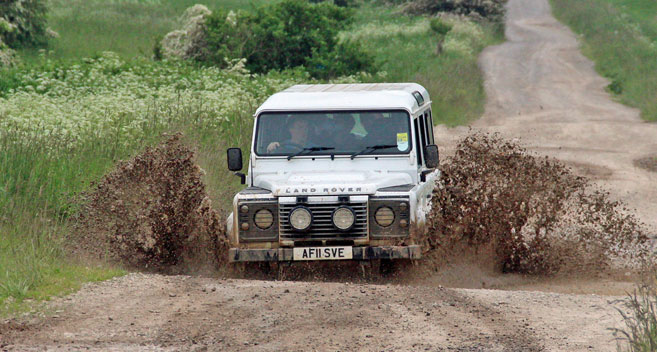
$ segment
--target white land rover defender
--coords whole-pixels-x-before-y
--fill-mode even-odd
[[[432,191],[438,176],[438,149],[434,143],[430,96],[424,87],[413,83],[390,84],[353,84],[297,85],[273,95],[256,110],[253,138],[247,175],[237,172],[247,187],[235,196],[228,226],[230,243],[229,260],[235,262],[320,260],[420,259],[422,251],[415,237],[424,229],[425,215],[430,211]],[[242,152],[238,147],[227,150],[228,168],[232,171],[242,170]]]

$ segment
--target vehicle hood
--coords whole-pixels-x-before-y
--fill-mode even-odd
[[[356,172],[315,173],[311,172],[303,173],[282,173],[258,175],[254,181],[254,186],[264,188],[272,191],[273,195],[278,196],[319,195],[369,194],[373,194],[380,188],[411,184],[413,179],[407,173],[397,172],[375,171],[360,171]]]

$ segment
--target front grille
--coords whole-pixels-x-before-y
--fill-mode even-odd
[[[304,204],[304,206],[310,210],[313,216],[313,222],[309,230],[304,232],[298,232],[293,229],[289,223],[289,213],[299,204],[279,204],[280,235],[282,239],[324,239],[347,238],[360,238],[367,237],[367,227],[368,211],[367,202],[361,202],[355,203],[324,203]],[[334,227],[332,220],[332,213],[337,207],[346,205],[353,209],[356,215],[355,223],[352,229],[346,232],[341,231]]]

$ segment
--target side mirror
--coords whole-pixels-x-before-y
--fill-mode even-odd
[[[434,169],[438,167],[439,163],[439,154],[438,147],[434,144],[430,145],[425,146],[424,151],[425,161],[427,168],[432,169]]]
[[[242,161],[242,153],[240,148],[228,148],[227,151],[227,157],[228,169],[231,171],[238,171],[242,170],[243,166]]]

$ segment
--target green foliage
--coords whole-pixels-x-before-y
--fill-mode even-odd
[[[82,58],[97,55],[104,51],[113,51],[126,60],[137,56],[151,57],[154,38],[161,38],[179,25],[178,19],[185,9],[196,4],[202,4],[212,9],[249,9],[254,5],[262,4],[270,0],[112,0],[48,0],[48,26],[59,34],[60,38],[49,40],[48,47],[52,58],[70,61],[76,61]],[[28,48],[19,51],[24,62],[29,63],[40,60],[38,51]]]
[[[643,119],[657,122],[657,59],[657,21],[654,16],[657,4],[654,0],[581,0],[577,1],[559,0],[552,0],[554,13],[557,18],[571,27],[573,31],[581,35],[583,53],[594,61],[596,70],[611,81],[607,89],[617,96],[622,103],[639,108]]]
[[[654,280],[652,283],[642,284],[631,294],[623,302],[624,309],[617,309],[624,321],[626,327],[623,329],[612,329],[617,338],[621,340],[625,340],[627,344],[627,351],[634,352],[651,352],[657,350],[657,289]]]
[[[285,0],[278,3],[262,6],[251,12],[240,12],[232,17],[225,11],[216,11],[206,19],[206,47],[200,61],[217,65],[224,65],[227,59],[246,58],[246,67],[253,72],[267,72],[271,70],[282,70],[303,66],[315,77],[327,78],[356,73],[362,71],[374,71],[368,55],[363,51],[358,43],[338,43],[338,32],[351,22],[352,14],[350,10],[325,2],[313,4],[303,0]]]
[[[375,82],[416,82],[424,86],[431,94],[434,123],[452,126],[466,124],[482,115],[486,98],[483,83],[483,77],[477,62],[478,55],[486,46],[501,42],[504,38],[503,25],[486,21],[479,23],[462,19],[444,20],[453,27],[444,38],[443,53],[437,56],[434,50],[440,39],[431,29],[429,19],[416,16],[400,15],[393,9],[363,3],[357,14],[354,26],[340,35],[344,39],[360,41],[366,50],[374,55],[376,64],[386,76],[369,78]]]
[[[439,18],[432,18],[430,21],[430,27],[432,31],[441,36],[445,36],[452,28],[453,26],[450,24]]]
[[[47,9],[45,0],[5,0],[0,3],[0,43],[3,42],[11,48],[18,48],[34,46],[41,46],[47,43],[46,32],[46,17]]]
[[[363,51],[357,42],[346,42],[339,42],[334,50],[313,50],[312,56],[306,60],[306,70],[314,77],[321,79],[328,79],[334,77],[344,76],[352,74],[356,72],[366,72],[371,70],[374,59],[373,55]]]
[[[342,7],[353,7],[357,5],[355,0],[309,0],[310,3],[312,3],[331,2],[337,6]]]
[[[185,131],[192,145],[199,148],[200,164],[207,172],[213,204],[225,207],[230,205],[230,196],[241,186],[236,178],[225,169],[224,154],[216,151],[229,146],[239,146],[247,150],[252,129],[252,112],[268,95],[308,78],[295,72],[279,73],[258,76],[177,62],[141,60],[123,61],[116,54],[107,53],[99,57],[72,64],[67,64],[43,58],[41,64],[0,71],[0,191],[0,312],[3,300],[48,296],[44,292],[62,293],[95,276],[67,259],[66,247],[72,230],[68,220],[78,209],[77,195],[113,167],[118,160],[127,158],[160,141],[163,132]]]
[[[502,22],[504,15],[504,4],[505,0],[415,0],[407,3],[403,8],[406,13],[418,15],[421,14],[435,14],[439,12],[446,12],[461,15],[465,15],[488,19],[488,20]]]

